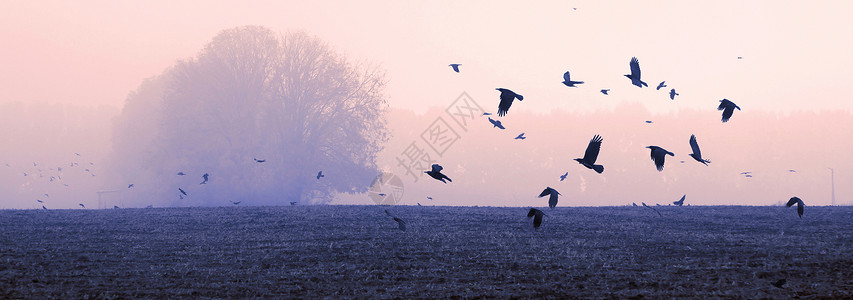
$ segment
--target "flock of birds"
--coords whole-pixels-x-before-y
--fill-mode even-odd
[[[602,136],[595,134],[589,142],[583,156],[575,159],[579,164],[600,174],[604,172],[604,165],[596,164],[603,140]],[[525,99],[523,95],[506,88],[495,88],[499,93],[499,101],[496,113],[498,117],[506,117],[515,99],[520,102]],[[650,155],[655,167],[659,172],[663,171],[667,156],[676,156],[673,152],[669,151],[662,147],[654,145],[646,146],[650,151]],[[647,83],[642,80],[639,60],[635,56],[629,61],[630,74],[623,75],[630,80],[631,84],[640,88],[648,87]],[[722,99],[717,107],[717,111],[723,111],[721,120],[724,124],[729,121],[733,115],[735,109],[742,110],[739,106],[730,100]],[[691,134],[689,142],[692,152],[688,155],[698,162],[707,166],[711,161],[703,157],[696,136]],[[446,175],[442,173],[443,167],[438,164],[433,164],[430,170],[424,171],[429,176],[446,184],[453,181]],[[548,196],[548,206],[552,209],[556,207],[560,193],[552,187],[547,187],[540,193],[539,198]],[[534,208],[530,208],[527,215],[528,218],[533,218],[533,225],[536,230],[541,226],[543,218],[546,214],[541,210]],[[563,75],[562,85],[575,88],[584,83],[584,81],[573,80],[568,70]],[[792,197],[787,203],[787,208],[797,204],[798,217],[802,218],[804,206],[803,201],[797,197]],[[507,128],[498,120],[491,117],[492,113],[486,112],[482,114],[487,117],[493,128],[503,129]],[[400,230],[405,231],[405,222],[401,219],[392,215],[386,210],[387,214],[400,224]],[[454,63],[449,65],[455,73],[460,73],[461,64]],[[679,95],[673,87],[669,92],[669,97],[672,101]],[[672,203],[677,206],[684,205],[686,194],[679,200]],[[657,84],[656,91],[667,87],[665,80]],[[649,208],[661,216],[660,212],[642,202],[643,207]],[[523,140],[527,139],[522,132],[515,139]],[[601,89],[601,93],[608,95],[610,89]],[[560,176],[560,181],[564,181],[569,172]],[[752,177],[751,172],[744,172],[745,177]],[[632,206],[638,206],[635,202]]]

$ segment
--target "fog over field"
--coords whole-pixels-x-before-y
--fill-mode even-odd
[[[405,3],[387,1],[300,3],[275,2],[143,3],[38,1],[0,3],[0,145],[0,208],[28,209],[197,206],[321,204],[362,204],[544,206],[547,200],[536,197],[547,185],[561,192],[560,206],[628,205],[637,201],[666,205],[686,194],[689,205],[778,205],[797,195],[809,205],[853,204],[853,142],[849,137],[853,127],[852,44],[853,26],[846,14],[853,6],[846,2],[797,3],[776,1],[693,3],[666,1],[650,3],[584,3],[549,1],[532,4],[484,1]],[[597,163],[606,167],[600,175],[572,160],[581,157],[594,135],[604,138]],[[498,88],[508,88],[525,97],[514,102],[506,116],[497,117]],[[657,172],[646,147],[654,144],[674,153]],[[629,61],[636,56],[646,87],[638,87],[622,75],[632,73]],[[434,162],[454,181],[446,184],[423,175]],[[708,166],[690,158],[689,136],[695,135]],[[717,107],[724,98],[740,106],[726,123]],[[581,83],[572,88],[561,83],[565,71]],[[505,131],[490,125],[489,117],[501,121]],[[456,73],[448,64],[460,64]]]

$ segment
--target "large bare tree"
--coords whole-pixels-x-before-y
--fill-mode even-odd
[[[159,196],[176,199],[169,204],[200,205],[222,205],[228,200],[245,200],[257,204],[279,204],[294,201],[327,202],[335,192],[363,192],[377,173],[376,156],[388,138],[385,117],[387,105],[384,74],[376,68],[350,62],[319,39],[301,31],[280,35],[262,27],[248,26],[225,30],[219,34],[194,58],[181,61],[161,76],[166,83],[159,112],[156,136],[137,157],[156,178],[152,178],[152,188],[162,191]],[[179,201],[176,192],[182,186],[190,195]],[[199,186],[200,176],[209,172],[211,181]],[[321,169],[327,176],[318,180],[315,176]],[[187,178],[173,175],[179,171],[186,172]],[[121,122],[146,121],[141,117]],[[254,157],[266,161],[262,163],[254,162]]]

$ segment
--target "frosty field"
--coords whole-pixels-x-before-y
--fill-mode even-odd
[[[431,297],[595,297],[599,298],[692,297],[782,298],[799,297],[853,297],[853,207],[807,207],[802,221],[791,207],[656,207],[663,217],[644,207],[596,207],[543,209],[547,215],[540,230],[533,230],[526,208],[375,206],[289,206],[285,207],[238,207],[89,210],[0,210],[0,298],[79,298],[244,297],[301,298],[345,297],[414,298]],[[385,210],[407,221],[407,232],[401,232]],[[781,289],[770,284],[784,277],[788,283]]]

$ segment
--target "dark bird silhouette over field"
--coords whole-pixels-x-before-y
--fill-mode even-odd
[[[718,109],[719,111],[723,111],[722,116],[722,122],[727,122],[731,117],[735,108],[739,110],[741,110],[741,108],[731,101],[727,99],[722,99],[724,100],[720,100],[720,105],[719,103]]]
[[[676,93],[675,89],[671,89],[670,93],[669,94],[671,100],[674,100],[675,96],[679,95],[680,94]]]
[[[199,183],[201,184],[205,184],[208,182],[209,178],[209,175],[210,174],[206,173],[202,175],[203,179],[203,182]]]
[[[42,203],[43,203],[43,200],[37,199],[37,202]]]
[[[523,140],[527,138],[524,135],[524,133],[519,134],[517,137],[513,138],[515,139],[519,139]]]
[[[178,188],[179,192],[184,196],[187,196],[187,194],[182,188]]]
[[[231,201],[231,203],[235,205],[238,205],[242,202],[240,201]]]
[[[645,123],[650,124],[652,124],[654,122],[650,120],[646,120]]]
[[[653,160],[656,167],[658,171],[662,171],[664,167],[665,157],[667,155],[674,156],[674,153],[668,151],[660,147],[656,146],[647,146],[646,148],[651,149],[650,154],[652,160]]]
[[[406,222],[403,220],[397,217],[392,215],[388,210],[385,210],[385,213],[389,216],[393,218],[393,220],[397,222],[398,224],[398,229],[404,232],[406,231]]]
[[[600,152],[601,144],[603,140],[600,136],[596,134],[590,141],[586,150],[583,158],[578,158],[574,159],[582,165],[586,167],[595,171],[600,174],[603,172],[604,168],[602,165],[594,165]]]
[[[531,208],[528,213],[527,216],[529,218],[534,217],[533,222],[534,228],[538,229],[541,225],[543,217],[546,214],[540,210],[535,208]]]
[[[177,174],[178,176],[182,176],[187,175],[183,172],[178,172]]]
[[[659,90],[664,87],[668,87],[665,85],[665,81],[661,81],[663,82],[660,82],[658,86],[657,85],[656,90]]]
[[[290,204],[292,206],[294,206],[298,204],[299,203],[295,201],[291,201]]]
[[[786,279],[784,278],[772,283],[770,283],[774,286],[778,288],[783,288],[786,283]]]
[[[425,171],[424,173],[428,174],[428,175],[437,180],[441,181],[445,183],[448,181],[452,182],[452,180],[444,174],[440,173],[443,169],[443,167],[438,164],[433,164],[430,171]],[[447,179],[447,181],[444,180]]]
[[[486,112],[485,112],[481,115],[485,116],[492,115],[492,113]]]
[[[631,74],[623,75],[631,80],[633,85],[637,86],[641,88],[644,86],[648,87],[647,83],[641,81],[641,73],[639,63],[637,58],[633,57],[630,62]]]
[[[570,78],[570,72],[568,71],[566,71],[563,76],[564,81],[562,83],[567,86],[570,87],[577,87],[576,84],[582,84],[585,82],[581,81],[572,81]]]
[[[679,199],[681,200],[675,201],[672,203],[676,205],[677,206],[682,206],[684,203],[685,197],[686,199],[686,194],[684,195]]]
[[[459,66],[462,64],[449,64],[449,65],[453,70],[454,71],[458,73],[460,72],[459,70]]]
[[[611,90],[609,89],[601,89],[600,92],[605,95],[608,95],[608,92]]]
[[[564,174],[560,176],[560,181],[564,181],[566,178],[568,174],[568,172],[564,173]]]
[[[266,161],[265,159],[261,159],[253,158],[254,161],[260,163],[262,163]]]
[[[558,201],[558,195],[560,195],[560,193],[556,190],[552,188],[548,187],[545,187],[547,188],[543,190],[538,197],[543,197],[547,195],[551,195],[549,197],[549,207],[553,209],[557,205]]]
[[[318,180],[323,177],[325,177],[325,174],[324,176],[322,171],[319,171],[317,175],[316,174],[316,179],[318,179]]]
[[[656,209],[652,207],[647,205],[643,202],[641,202],[643,207],[650,209],[657,213],[658,215],[662,217],[662,214]]]
[[[633,203],[631,204],[635,207],[639,206],[635,203]]]
[[[44,205],[42,206],[43,210],[47,210],[47,209]]]
[[[82,208],[86,209],[85,208],[85,205],[81,203],[77,204]]]
[[[502,129],[505,129],[505,127],[503,126],[499,120],[496,120],[492,119],[489,117],[488,119],[491,124],[495,127]]]
[[[797,211],[799,218],[802,218],[804,211],[804,203],[800,198],[796,197],[791,197],[785,206],[790,207],[795,204],[797,205]]]
[[[128,188],[130,188],[134,187],[134,184],[130,184],[129,183]]]
[[[710,163],[710,161],[702,158],[701,153],[701,151],[698,145],[695,135],[691,135],[690,140],[689,138],[689,143],[692,149],[693,153],[689,154],[692,157],[697,161],[706,165],[707,167],[707,163]]]
[[[508,89],[502,88],[497,88],[495,89],[501,92],[500,97],[499,95],[500,100],[498,108],[498,116],[505,116],[513,102],[516,97],[519,101],[523,101],[523,96],[512,91]]]

